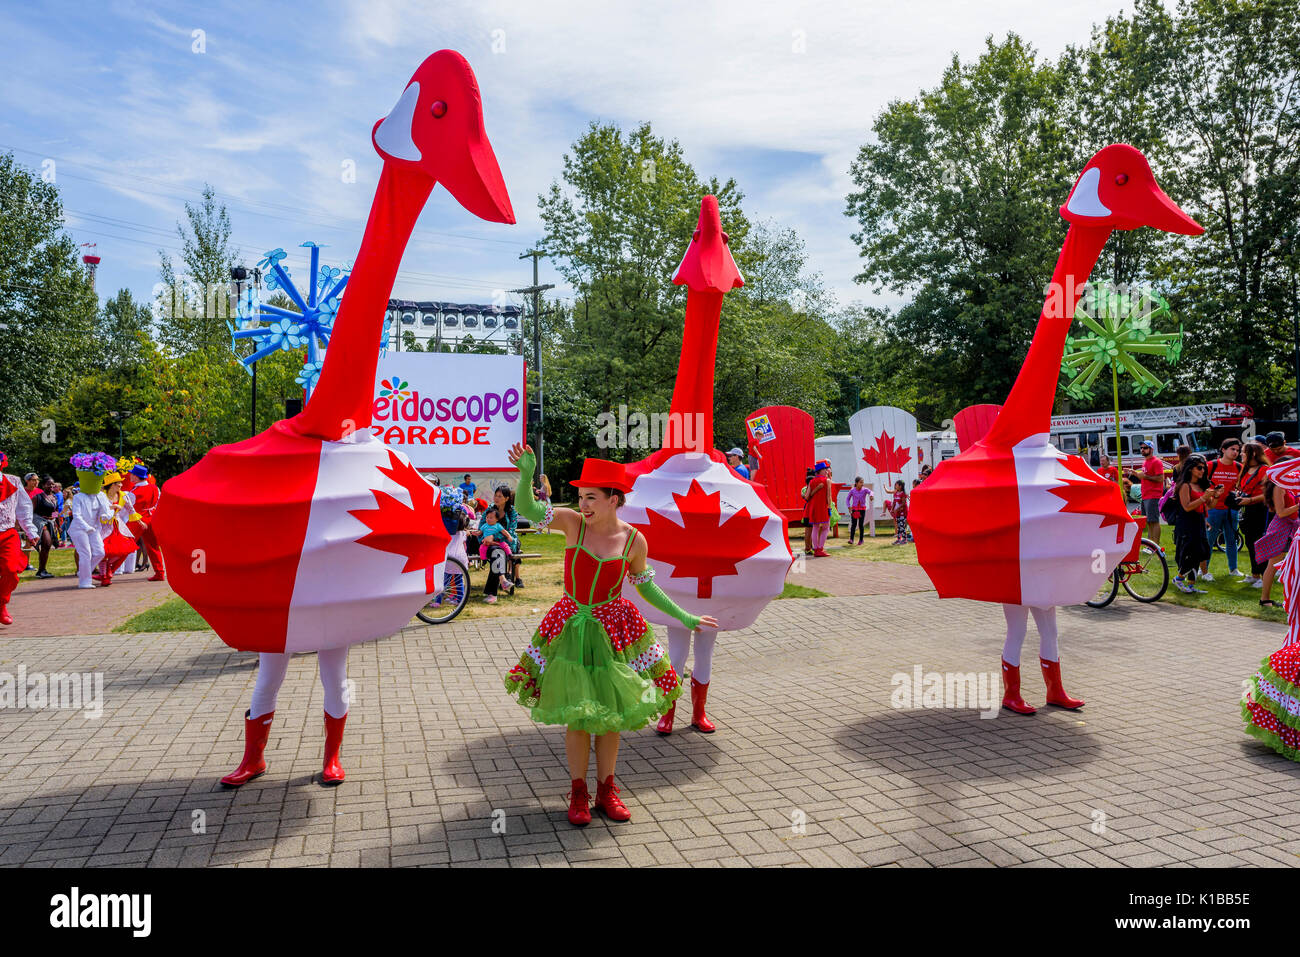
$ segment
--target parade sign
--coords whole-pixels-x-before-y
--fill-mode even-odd
[[[389,352],[379,363],[376,375],[372,430],[377,439],[405,453],[418,469],[513,470],[507,455],[512,444],[526,440],[525,363],[521,356],[404,352]]]

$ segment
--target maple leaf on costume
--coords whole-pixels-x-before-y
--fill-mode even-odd
[[[410,463],[401,460],[389,449],[389,467],[377,467],[379,471],[407,490],[411,498],[411,506],[406,505],[389,493],[378,489],[371,489],[377,508],[349,510],[350,514],[371,530],[356,542],[361,545],[406,557],[403,573],[424,568],[426,594],[432,594],[436,587],[434,572],[437,565],[444,560],[449,538],[442,520],[437,490],[418,473]]]
[[[1068,471],[1079,477],[1081,481],[1066,479],[1064,485],[1048,490],[1053,494],[1063,499],[1066,503],[1061,512],[1101,516],[1100,530],[1110,525],[1117,525],[1117,545],[1123,541],[1125,526],[1131,519],[1117,485],[1113,482],[1103,479],[1089,468],[1082,460],[1074,456],[1065,456],[1061,461]]]
[[[713,578],[738,574],[736,565],[763,550],[768,544],[760,534],[767,517],[751,517],[748,509],[743,507],[721,523],[721,492],[705,493],[698,480],[693,479],[686,495],[672,493],[682,524],[653,510],[647,509],[648,524],[633,524],[645,537],[651,558],[670,563],[674,566],[671,578],[694,577],[698,579],[697,598],[711,598]]]
[[[901,474],[903,467],[911,459],[911,449],[895,446],[895,439],[883,430],[873,448],[862,450],[862,459],[881,475]]]

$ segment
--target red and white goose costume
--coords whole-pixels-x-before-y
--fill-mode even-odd
[[[728,465],[724,454],[713,447],[713,390],[720,314],[725,293],[744,284],[722,232],[717,198],[703,196],[697,230],[672,281],[688,287],[682,350],[663,449],[626,469],[633,486],[620,517],[644,533],[657,584],[677,605],[695,615],[712,615],[722,630],[750,626],[769,601],[781,593],[792,558],[788,543],[786,519],[770,499],[764,486],[739,477]],[[716,630],[694,632],[694,668],[692,674],[692,726],[706,733],[716,730],[705,711]],[[667,627],[672,667],[682,675],[691,649],[692,633],[634,593],[629,597],[648,621]],[[675,705],[656,726],[661,734],[672,733]]]
[[[292,652],[317,651],[325,694],[326,751],[321,783],[336,784],[345,777],[337,757],[347,711],[346,656],[349,645],[390,635],[407,624],[439,583],[449,537],[441,519],[438,490],[421,477],[406,457],[372,436],[373,385],[385,312],[405,246],[436,181],[470,212],[492,222],[514,223],[513,212],[495,155],[484,130],[480,93],[472,70],[461,54],[444,49],[428,57],[417,69],[389,115],[374,126],[371,139],[384,162],[362,242],[337,318],[318,385],[303,412],[248,440],[214,449],[191,469],[166,483],[154,523],[173,586],[232,648],[262,652],[253,703],[245,718],[246,748],[243,763],[222,782],[235,787],[265,772],[263,754],[279,685]],[[261,493],[250,499],[246,489],[255,481]],[[240,524],[231,524],[236,502]]]
[[[21,546],[22,537],[35,544],[39,538],[34,522],[34,511],[31,499],[18,476],[2,473],[8,461],[6,454],[0,451],[0,625],[12,624],[13,620],[8,610],[8,603],[19,581],[20,574],[28,566],[28,558]]]
[[[1003,705],[1020,713],[1034,713],[1019,695],[1019,652],[1031,608],[1039,628],[1048,703],[1076,709],[1084,703],[1064,693],[1056,647],[1055,606],[1083,602],[1093,594],[1130,549],[1137,534],[1117,485],[1102,478],[1077,456],[1065,455],[1049,443],[1050,420],[1067,335],[1086,283],[1112,230],[1146,226],[1194,236],[1204,231],[1161,191],[1141,151],[1118,143],[1101,149],[1085,166],[1060,213],[1070,224],[1028,354],[1011,392],[985,436],[971,448],[937,466],[930,478],[913,492],[911,520],[920,563],[942,597],[960,597],[1003,603],[1009,631],[1002,664],[1006,688]]]

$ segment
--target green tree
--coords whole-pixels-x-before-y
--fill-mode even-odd
[[[147,340],[151,338],[152,320],[150,307],[136,302],[128,289],[120,289],[114,298],[105,302],[97,320],[96,338],[101,350],[100,360],[106,368],[113,370],[123,370],[139,365],[145,358]]]
[[[40,406],[64,392],[72,381],[91,368],[99,350],[94,335],[98,302],[88,275],[79,261],[75,242],[63,232],[63,209],[56,186],[17,164],[11,154],[0,154],[0,443],[11,443],[14,428],[24,423],[34,427],[33,415]]]
[[[200,204],[185,203],[186,223],[177,223],[177,231],[182,243],[180,271],[167,253],[160,250],[160,279],[162,290],[158,305],[162,317],[159,339],[173,354],[183,354],[193,350],[230,344],[227,323],[233,316],[230,300],[230,268],[239,258],[239,252],[230,246],[231,224],[225,205],[219,203],[211,186],[205,186]]]
[[[855,189],[847,198],[847,213],[859,226],[853,237],[865,262],[857,282],[913,297],[888,320],[888,337],[914,350],[937,410],[947,416],[971,401],[1002,401],[1018,372],[1042,306],[1043,292],[1066,229],[1056,210],[1071,185],[1079,163],[1071,123],[1062,121],[1062,74],[1013,33],[1000,43],[989,40],[983,56],[968,65],[954,57],[936,87],[911,100],[892,102],[873,123],[873,139],[861,148],[850,170]]]
[[[1158,51],[1163,80],[1156,89],[1156,105],[1180,160],[1166,186],[1179,203],[1207,229],[1204,235],[1186,243],[1186,254],[1168,258],[1159,274],[1179,293],[1169,301],[1193,331],[1188,340],[1188,371],[1202,371],[1207,377],[1202,386],[1239,401],[1272,400],[1285,380],[1294,344],[1291,331],[1292,283],[1300,234],[1300,7],[1286,0],[1180,0],[1173,15],[1155,0],[1138,0],[1134,16],[1149,51]]]

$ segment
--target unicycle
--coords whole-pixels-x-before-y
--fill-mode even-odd
[[[443,576],[443,587],[441,591],[428,599],[424,607],[417,611],[416,617],[427,624],[438,624],[450,622],[462,611],[468,599],[470,584],[468,568],[457,558],[450,557],[445,560]]]

